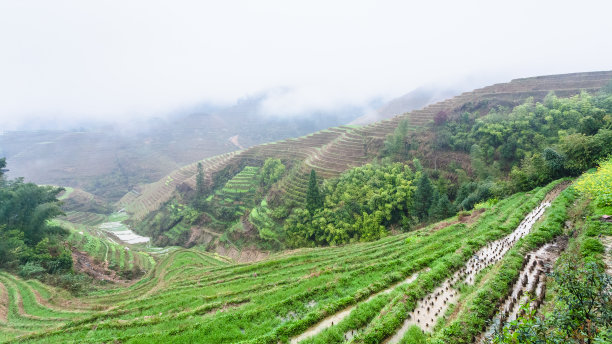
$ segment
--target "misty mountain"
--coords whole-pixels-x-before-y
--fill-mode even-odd
[[[305,135],[322,129],[347,123],[365,111],[358,107],[347,107],[334,111],[314,113],[307,116],[277,117],[267,116],[260,114],[260,105],[265,97],[253,97],[239,100],[235,105],[206,112],[187,112],[166,117],[135,120],[122,124],[103,124],[97,123],[81,124],[79,129],[69,129],[4,132],[0,137],[0,155],[7,158],[10,177],[24,176],[26,180],[42,184],[51,184],[78,187],[110,201],[116,200],[138,184],[152,182],[180,166],[212,156],[249,147],[257,144]]]
[[[457,87],[447,88],[425,87],[420,87],[412,91],[390,101],[386,103],[375,111],[369,112],[351,122],[350,124],[363,125],[390,118],[396,115],[412,111],[451,97],[457,95],[462,91]]]

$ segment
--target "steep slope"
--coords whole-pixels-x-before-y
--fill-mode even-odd
[[[452,89],[439,89],[431,87],[421,87],[397,98],[393,99],[378,109],[362,116],[349,123],[352,125],[361,125],[370,124],[382,120],[391,118],[399,114],[401,114],[422,108],[433,103],[452,97],[455,95],[460,93],[460,91]]]
[[[260,166],[267,157],[281,158],[290,168],[283,179],[278,182],[277,188],[283,191],[286,200],[300,203],[304,202],[309,173],[312,168],[323,178],[332,178],[352,167],[363,165],[378,155],[386,136],[392,133],[397,127],[399,122],[405,119],[409,124],[409,130],[414,132],[431,125],[436,115],[442,112],[453,113],[477,109],[483,114],[488,110],[499,105],[510,107],[520,104],[529,97],[540,100],[553,90],[558,96],[567,96],[579,93],[581,90],[596,91],[612,80],[612,71],[600,72],[577,73],[518,79],[477,89],[408,113],[361,127],[343,126],[321,131],[307,136],[252,147],[228,156],[221,156],[216,158],[221,163],[210,165],[205,169],[210,187],[214,186],[215,178],[227,180],[247,164]],[[145,186],[143,190],[152,189],[156,190],[140,194],[126,195],[121,202],[137,221],[171,198],[177,187],[183,186],[187,189],[195,189],[195,165],[193,164],[171,174],[150,186]]]

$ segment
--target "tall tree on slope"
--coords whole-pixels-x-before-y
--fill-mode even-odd
[[[431,206],[434,192],[434,189],[429,178],[423,171],[420,177],[417,182],[417,188],[414,197],[414,202],[415,210],[416,214],[420,220],[424,220],[428,217],[428,213]]]
[[[308,189],[306,197],[306,207],[309,212],[312,216],[317,209],[323,208],[323,200],[320,193],[317,181],[316,172],[312,168],[310,176]]]

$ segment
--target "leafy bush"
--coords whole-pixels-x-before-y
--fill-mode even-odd
[[[376,239],[386,235],[386,227],[391,224],[400,223],[407,224],[411,223],[410,219],[415,216],[413,208],[413,195],[415,191],[413,184],[415,175],[408,166],[400,163],[384,165],[378,165],[370,164],[349,170],[336,179],[326,181],[323,187],[324,201],[323,207],[312,212],[304,209],[295,209],[285,223],[285,229],[290,238],[290,245],[297,246],[340,244],[361,240],[363,241]]]
[[[594,238],[586,238],[582,243],[581,248],[581,252],[584,257],[591,256],[605,252],[605,248],[601,242],[598,239]]]
[[[46,269],[36,263],[29,262],[20,267],[19,274],[20,276],[24,278],[32,278],[37,277],[43,274],[46,270]]]
[[[280,159],[268,158],[264,163],[259,176],[260,185],[265,187],[271,185],[280,179],[280,178],[284,173],[286,168],[282,163]]]
[[[64,274],[58,275],[52,278],[54,279],[53,284],[58,285],[63,288],[66,289],[75,294],[81,293],[91,287],[91,278],[83,274],[65,273]]]
[[[599,266],[593,262],[584,264],[575,257],[565,257],[560,265],[552,275],[557,285],[554,309],[547,318],[537,317],[535,311],[529,311],[529,304],[522,306],[528,312],[505,327],[494,339],[494,343],[609,343],[610,337],[610,331],[609,327],[612,320],[612,309],[610,305],[612,301],[612,278]]]
[[[596,172],[586,174],[579,179],[575,184],[575,188],[579,191],[587,194],[594,199],[597,204],[601,206],[612,206],[612,159],[602,162]]]

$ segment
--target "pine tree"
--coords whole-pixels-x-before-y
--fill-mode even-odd
[[[434,219],[439,220],[447,218],[451,216],[455,213],[455,209],[451,202],[446,194],[441,194],[436,203],[432,204],[430,214]]]
[[[310,214],[314,214],[315,210],[319,209],[323,207],[323,200],[320,194],[319,188],[317,182],[316,172],[312,169],[311,171],[308,189],[306,197],[306,207]]]
[[[203,167],[200,161],[197,165],[196,187],[196,197],[199,197],[198,198],[202,196],[204,192],[204,178]]]
[[[417,183],[417,188],[415,192],[414,199],[414,205],[416,214],[419,219],[423,220],[427,218],[430,207],[431,207],[434,190],[430,180],[426,174],[422,173]]]
[[[433,194],[431,196],[430,202],[430,206],[428,210],[428,217],[431,219],[437,219],[439,214],[438,203],[440,198],[440,194],[437,189],[434,188]]]
[[[552,178],[557,178],[561,177],[564,173],[565,157],[552,148],[549,147],[544,150],[543,155],[545,162],[546,166],[548,167],[549,173]]]

